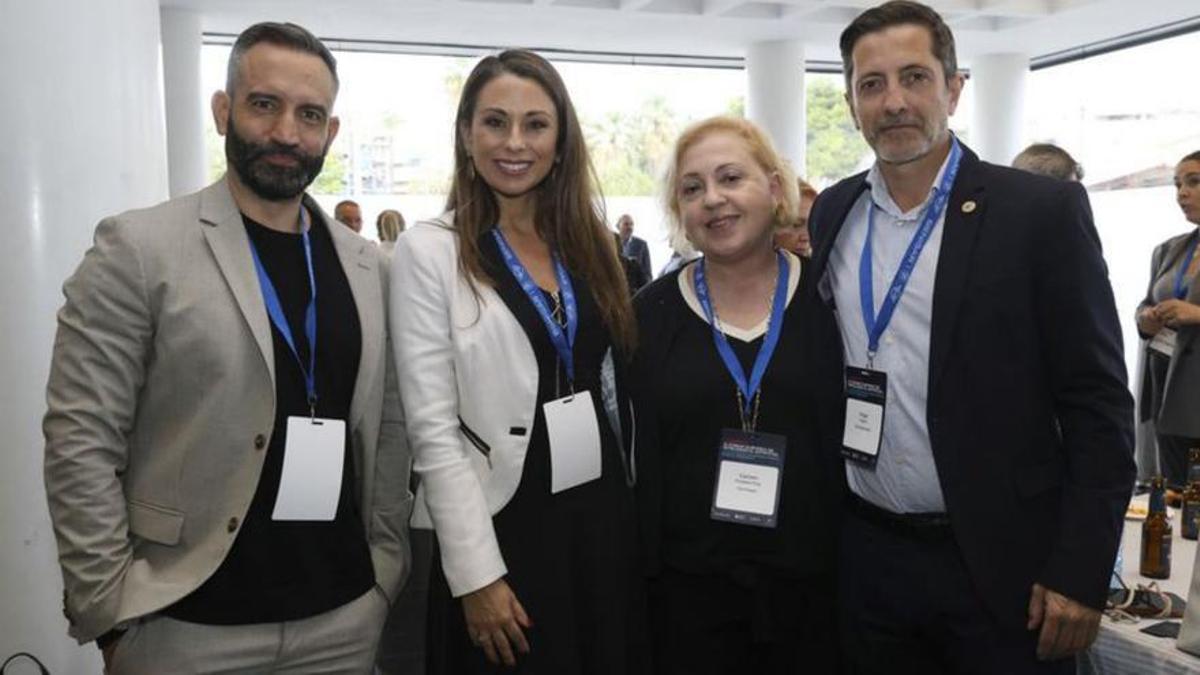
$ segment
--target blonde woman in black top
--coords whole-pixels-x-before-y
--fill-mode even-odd
[[[673,223],[704,256],[655,282],[636,297],[640,345],[634,367],[639,415],[639,507],[650,567],[651,631],[658,673],[822,673],[834,670],[832,568],[840,477],[834,458],[820,452],[823,442],[838,443],[840,411],[819,406],[817,392],[841,386],[837,366],[810,362],[805,344],[812,339],[836,339],[833,321],[805,309],[803,260],[774,246],[774,233],[796,220],[796,180],[758,128],[743,119],[712,118],[690,128],[678,139],[666,183],[666,203]]]

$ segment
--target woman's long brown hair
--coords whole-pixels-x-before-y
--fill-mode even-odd
[[[576,113],[560,76],[548,61],[527,50],[508,50],[480,61],[466,79],[455,119],[455,169],[446,208],[454,212],[454,225],[458,235],[461,269],[473,283],[494,284],[485,269],[478,242],[482,234],[499,223],[499,205],[492,190],[473,168],[464,137],[472,122],[479,93],[486,84],[505,72],[538,83],[554,103],[557,116],[556,160],[553,169],[536,188],[535,228],[543,240],[561,257],[569,272],[583,279],[590,288],[615,345],[622,354],[631,355],[636,343],[635,325],[627,286],[614,241],[596,201],[599,192]]]

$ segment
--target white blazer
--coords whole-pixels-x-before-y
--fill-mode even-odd
[[[408,432],[420,481],[412,522],[414,528],[436,528],[446,580],[455,598],[481,588],[507,574],[491,519],[512,497],[519,484],[536,413],[538,374],[537,359],[521,325],[495,290],[484,284],[476,284],[477,298],[460,269],[458,245],[450,213],[436,220],[419,222],[398,238],[392,260],[390,318],[402,400],[409,421]]]

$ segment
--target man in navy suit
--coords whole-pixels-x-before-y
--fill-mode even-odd
[[[810,216],[815,238],[814,287],[823,305],[835,310],[842,343],[829,345],[829,359],[845,358],[847,422],[840,441],[849,489],[840,566],[841,629],[850,672],[1074,673],[1074,655],[1088,646],[1096,634],[1134,477],[1132,417],[1117,314],[1085,192],[1080,186],[984,163],[947,130],[965,80],[958,72],[952,33],[936,12],[917,2],[893,1],[865,11],[841,35],[848,104],[877,161],[869,171],[844,180],[821,194]]]
[[[622,214],[618,220],[617,225],[621,243],[622,255],[636,262],[640,271],[638,278],[637,288],[631,289],[635,291],[650,282],[653,277],[650,256],[647,243],[642,239],[633,235],[634,225],[632,217],[627,214]]]

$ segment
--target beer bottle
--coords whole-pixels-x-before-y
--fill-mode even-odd
[[[1149,505],[1149,512],[1142,527],[1140,574],[1148,578],[1165,579],[1170,577],[1171,557],[1172,529],[1167,517],[1163,477],[1157,477],[1153,479]]]
[[[1200,533],[1200,488],[1200,447],[1190,449],[1188,481],[1182,494],[1181,515],[1181,536],[1186,539],[1197,540]]]

